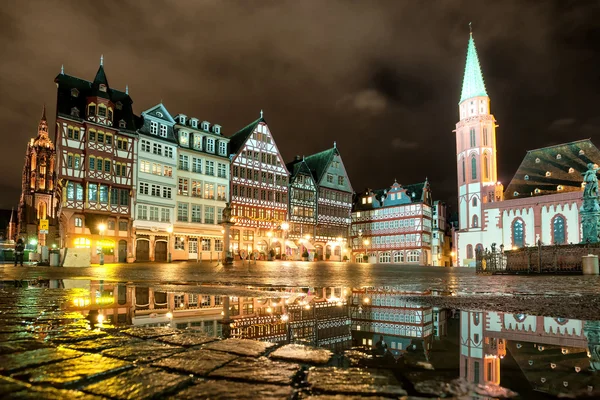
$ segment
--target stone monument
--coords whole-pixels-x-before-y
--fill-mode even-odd
[[[221,224],[223,227],[223,248],[222,261],[223,265],[233,265],[233,255],[230,249],[230,227],[236,224],[232,221],[231,208],[230,203],[226,203],[226,207],[222,210],[222,220]]]
[[[600,207],[598,203],[598,187],[597,172],[599,168],[597,168],[591,163],[587,164],[588,170],[583,174],[585,186],[583,196],[583,203],[580,209],[582,230],[582,243],[599,243],[599,233]]]

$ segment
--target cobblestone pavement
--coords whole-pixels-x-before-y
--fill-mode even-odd
[[[459,381],[444,383],[433,381],[412,381],[394,369],[366,368],[354,352],[352,357],[335,355],[327,350],[294,345],[283,345],[240,339],[217,339],[195,331],[153,327],[144,328],[100,325],[77,312],[68,311],[59,307],[77,294],[76,289],[66,290],[5,288],[0,293],[0,399],[101,399],[136,399],[159,398],[188,399],[212,398],[223,399],[350,399],[362,396],[376,396],[380,398],[406,398],[407,393],[414,396],[461,396],[476,392],[510,398],[513,393],[504,389],[476,387]],[[413,368],[410,377],[419,376],[419,368]]]

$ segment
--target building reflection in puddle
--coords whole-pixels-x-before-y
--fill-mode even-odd
[[[348,288],[338,287],[316,288],[267,288],[262,295],[259,288],[251,288],[252,296],[236,296],[217,294],[218,288],[197,286],[173,289],[97,281],[89,281],[89,291],[80,289],[64,308],[107,321],[114,325],[157,326],[199,330],[210,336],[241,338],[283,343],[298,343],[328,348],[339,353],[348,348],[361,349],[367,353],[432,364],[436,372],[445,371],[449,377],[460,377],[474,384],[495,384],[511,388],[516,376],[529,382],[528,389],[551,394],[568,393],[588,393],[600,387],[597,372],[600,368],[600,322],[488,311],[458,311],[420,305],[406,300],[406,296],[429,296],[437,293],[408,293],[392,288]],[[45,287],[68,288],[71,284],[37,283]]]

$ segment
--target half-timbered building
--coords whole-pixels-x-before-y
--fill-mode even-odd
[[[177,188],[176,195],[176,216],[173,233],[173,259],[182,260],[218,260],[223,250],[223,239],[221,223],[223,210],[229,197],[229,159],[228,146],[229,138],[222,136],[221,126],[194,118],[189,118],[182,113],[175,117],[176,123],[175,127],[178,144]]]
[[[135,240],[135,253],[137,261],[168,261],[169,229],[173,223],[175,208],[177,142],[174,133],[175,122],[162,103],[142,112],[143,121],[137,132],[139,136],[137,146],[138,162],[136,166],[136,199],[134,227],[136,236]]]
[[[93,82],[67,75],[63,71],[54,79],[57,86],[57,107],[55,141],[57,152],[57,174],[63,188],[60,222],[62,229],[63,246],[67,248],[90,248],[92,262],[98,262],[100,251],[105,253],[105,262],[126,261],[128,254],[133,252],[132,233],[132,208],[133,169],[136,162],[135,154],[136,140],[136,119],[132,110],[132,102],[127,89],[123,92],[110,87],[101,61],[100,65]]]
[[[319,259],[330,259],[334,261],[342,261],[345,254],[343,254],[346,248],[351,220],[353,190],[342,160],[339,150],[334,142],[333,148],[305,157],[305,161],[311,171],[318,188],[317,213],[317,224],[312,242],[316,248],[316,252]]]
[[[265,256],[272,249],[279,255],[282,251],[281,240],[283,236],[281,226],[287,220],[288,197],[288,185],[289,173],[276,145],[271,132],[261,112],[261,117],[231,136],[230,146],[231,168],[231,199],[232,215],[235,220],[235,226],[232,230],[232,250],[236,255],[240,249],[249,253],[256,250]]]
[[[352,216],[351,238],[353,259],[357,262],[384,263],[400,263],[424,265],[431,265],[432,204],[429,181],[403,186],[396,182],[389,188],[381,190],[368,190],[356,196]]]
[[[310,238],[314,237],[316,232],[317,218],[317,186],[311,171],[304,159],[304,157],[296,156],[295,160],[286,165],[290,173],[289,196],[289,211],[288,209],[289,228],[287,237],[286,246],[290,255],[301,256],[302,254],[314,252],[315,248],[310,242]]]
[[[31,139],[27,146],[22,182],[22,190],[18,212],[18,235],[28,243],[35,238],[40,246],[60,245],[60,241],[58,217],[60,210],[60,187],[57,183],[56,169],[56,158],[55,147],[48,134],[48,126],[46,118],[46,111],[44,106],[43,115],[39,124],[37,137]],[[47,221],[47,226],[41,227],[41,221]]]

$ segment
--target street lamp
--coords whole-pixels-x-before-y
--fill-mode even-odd
[[[284,222],[281,224],[281,228],[283,232],[283,248],[286,255],[287,257],[287,233],[289,229],[289,225],[288,222]]]
[[[342,238],[337,236],[336,241],[338,243],[340,254],[340,260],[338,261],[342,262],[342,256],[343,258],[342,251],[342,247],[341,242],[342,244]]]
[[[272,231],[268,231],[267,234],[268,239],[269,237],[268,247],[267,254],[268,252],[267,259],[269,259],[271,258],[271,248],[272,244],[271,239],[273,235],[273,233]]]
[[[99,263],[100,265],[104,265],[104,261],[103,242],[103,237],[106,226],[106,225],[102,223],[98,225],[98,229],[100,234],[100,258]]]
[[[365,252],[367,256],[367,264],[369,261],[368,246],[370,243],[369,239],[364,239],[363,243],[365,247]]]
[[[171,237],[173,230],[173,226],[171,225],[167,227],[168,239],[168,257],[167,262],[170,263],[172,262],[171,246],[170,243]]]

